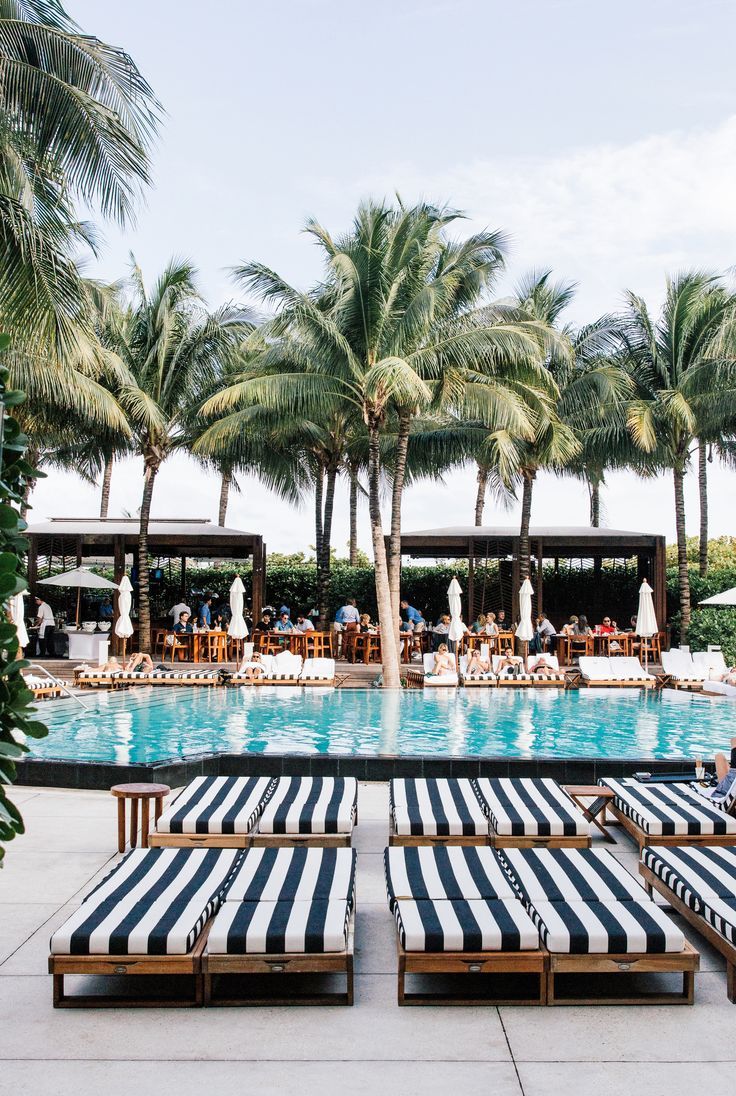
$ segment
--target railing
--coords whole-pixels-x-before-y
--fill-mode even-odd
[[[31,663],[30,668],[35,671],[41,671],[45,678],[71,698],[77,702],[85,711],[90,712],[89,707],[82,701],[80,697],[73,693],[65,682],[50,672],[46,666],[39,664]]]

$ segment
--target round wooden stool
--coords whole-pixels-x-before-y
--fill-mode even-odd
[[[126,830],[126,800],[131,800],[130,833],[130,847],[135,848],[137,844],[138,812],[138,803],[141,802],[141,847],[148,848],[149,820],[149,800],[155,800],[155,822],[160,817],[163,807],[163,800],[170,792],[170,787],[164,784],[148,783],[130,783],[113,786],[110,790],[112,795],[118,799],[118,852],[124,852],[126,844],[125,834]]]

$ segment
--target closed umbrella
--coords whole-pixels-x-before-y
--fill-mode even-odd
[[[452,651],[456,650],[454,646],[464,635],[464,629],[461,618],[461,600],[462,590],[459,583],[456,578],[453,578],[448,588],[448,598],[451,620],[448,632],[448,640],[453,644]]]
[[[650,638],[659,631],[653,604],[653,590],[645,578],[639,590],[639,599],[637,617],[636,634],[644,639]],[[648,645],[642,644],[645,656],[645,667],[648,661]]]
[[[248,635],[248,629],[243,615],[244,597],[245,588],[240,576],[236,576],[230,588],[229,597],[231,617],[227,630],[229,636],[237,641],[245,639]],[[241,647],[238,642],[238,652]]]
[[[117,584],[87,570],[82,568],[76,568],[66,572],[47,579],[38,580],[40,584],[50,585],[65,588],[74,588],[78,589],[76,612],[76,626],[79,627],[81,589],[118,589]]]
[[[123,659],[125,656],[126,641],[133,633],[133,627],[130,615],[132,600],[132,585],[128,576],[124,575],[118,587],[119,594],[118,599],[118,617],[115,623],[114,630],[115,634],[123,640]]]
[[[29,637],[26,629],[25,620],[25,610],[23,593],[21,592],[12,597],[9,601],[8,606],[11,619],[16,628],[18,638],[19,648],[25,648],[29,643]]]
[[[520,641],[528,645],[534,636],[534,626],[532,620],[532,604],[533,588],[530,581],[527,577],[522,584],[519,595],[519,608],[520,620],[515,632],[516,638]]]

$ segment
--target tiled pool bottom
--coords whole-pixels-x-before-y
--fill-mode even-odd
[[[732,704],[674,691],[518,689],[415,691],[329,690],[298,688],[137,688],[122,692],[83,694],[84,710],[71,698],[45,703],[40,712],[51,730],[48,738],[32,743],[32,760],[22,765],[22,781],[104,787],[110,774],[137,773],[141,779],[173,767],[187,779],[194,771],[228,773],[258,772],[343,773],[376,780],[405,773],[538,773],[586,781],[603,772],[611,775],[647,766],[646,762],[680,762],[698,755],[710,760],[715,750],[727,747],[732,733]],[[47,778],[52,769],[59,780]]]

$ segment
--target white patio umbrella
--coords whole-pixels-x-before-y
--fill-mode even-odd
[[[76,568],[47,579],[38,580],[39,584],[43,584],[67,588],[74,588],[78,589],[76,612],[76,625],[79,626],[81,595],[81,589],[118,589],[117,584],[106,579],[83,568]]]
[[[23,593],[21,592],[12,597],[9,601],[8,607],[12,623],[15,625],[18,638],[19,648],[25,648],[29,643],[29,638],[25,623],[25,610]]]
[[[133,627],[130,615],[132,600],[132,585],[128,576],[124,575],[118,587],[119,594],[118,601],[118,617],[115,623],[114,630],[115,634],[123,640],[123,659],[125,656],[126,641],[133,633]]]
[[[519,608],[520,620],[515,632],[516,638],[527,645],[531,641],[534,636],[534,627],[532,619],[532,606],[533,586],[527,577],[522,584],[519,594]]]
[[[697,604],[702,605],[727,606],[736,606],[736,587],[735,587],[702,600]]]
[[[653,605],[653,590],[645,578],[639,590],[639,599],[637,617],[636,634],[644,639],[650,638],[658,632],[658,626]],[[645,667],[648,663],[648,648],[644,643]]]
[[[237,575],[230,588],[229,598],[231,613],[231,618],[227,630],[229,636],[236,640],[244,640],[248,635],[248,630],[243,613],[245,587],[239,575]]]
[[[462,590],[457,578],[453,578],[448,588],[448,598],[451,620],[448,632],[448,640],[455,644],[463,637],[464,630],[461,618],[461,600]]]

